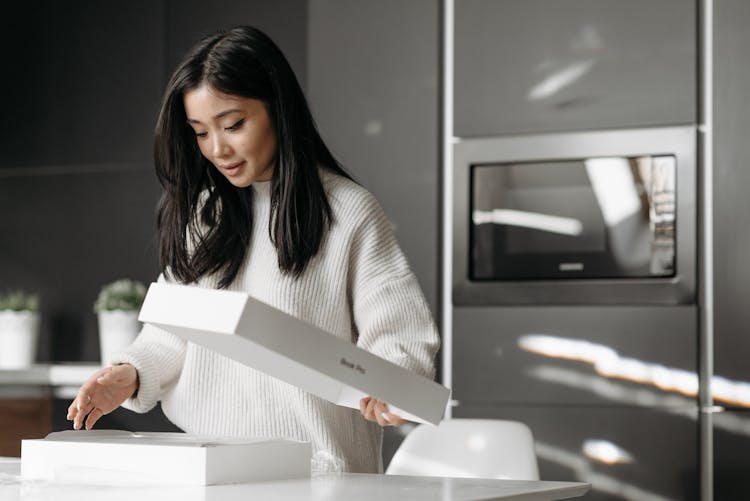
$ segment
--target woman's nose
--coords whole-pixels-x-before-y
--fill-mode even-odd
[[[217,158],[225,157],[230,155],[231,149],[226,141],[224,141],[220,134],[216,134],[213,136],[212,149],[212,155]]]

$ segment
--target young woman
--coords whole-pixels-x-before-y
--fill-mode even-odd
[[[424,297],[395,239],[384,212],[370,193],[354,182],[333,157],[319,135],[293,71],[276,45],[258,29],[240,27],[202,39],[178,66],[166,90],[155,133],[155,165],[163,191],[157,216],[162,274],[158,280],[241,291],[417,373],[432,378],[439,339]],[[146,324],[134,344],[108,361],[112,365],[94,374],[79,391],[67,414],[76,429],[93,427],[98,419],[121,405],[137,412],[147,412],[160,401],[167,417],[186,432],[203,435],[282,437],[312,442],[314,471],[381,472],[382,427],[405,422],[374,397],[362,399],[359,411],[341,407]]]

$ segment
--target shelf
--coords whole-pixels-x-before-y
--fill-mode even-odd
[[[73,398],[79,388],[88,378],[93,373],[101,368],[100,364],[90,363],[69,363],[65,364],[39,364],[25,369],[0,369],[0,398],[15,398],[21,396],[35,396],[43,394],[51,387],[55,398]]]

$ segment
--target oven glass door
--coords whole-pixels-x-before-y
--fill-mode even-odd
[[[670,155],[594,158],[570,160],[473,165],[471,169],[470,276],[473,281],[575,278],[666,277],[675,275],[676,159]]]

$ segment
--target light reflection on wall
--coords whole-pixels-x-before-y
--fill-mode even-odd
[[[530,334],[519,337],[518,346],[525,351],[553,358],[573,360],[591,364],[599,375],[609,378],[615,378],[656,387],[667,392],[677,393],[692,397],[697,396],[699,384],[697,373],[690,371],[662,366],[663,365],[620,356],[615,350],[607,346],[587,341],[540,334]],[[715,400],[728,404],[750,407],[750,383],[742,381],[733,381],[720,376],[714,376],[712,380],[712,392]]]
[[[533,378],[550,383],[588,391],[602,398],[613,402],[657,409],[661,411],[685,416],[693,420],[697,419],[697,405],[695,399],[676,394],[660,393],[648,387],[634,387],[603,378],[598,376],[571,369],[545,365],[528,368],[528,374]]]
[[[565,88],[573,84],[590,72],[597,62],[597,59],[585,59],[571,62],[556,70],[531,87],[526,94],[529,101],[539,101],[553,96]]]
[[[667,501],[671,499],[629,483],[621,481],[609,475],[598,472],[593,469],[590,462],[581,456],[556,446],[537,441],[535,445],[537,456],[541,459],[562,465],[573,470],[578,480],[592,484],[592,490],[614,495],[623,499],[630,499],[642,501]]]
[[[583,442],[582,449],[583,454],[591,459],[607,465],[622,464],[634,463],[633,456],[627,451],[621,447],[607,440],[595,439],[588,439]]]
[[[542,73],[542,79],[530,87],[527,93],[527,100],[532,101],[540,101],[554,96],[581,79],[595,66],[599,59],[599,55],[605,47],[604,40],[595,26],[585,25],[571,38],[566,49],[567,56],[561,56],[543,60],[535,69],[535,73]]]

